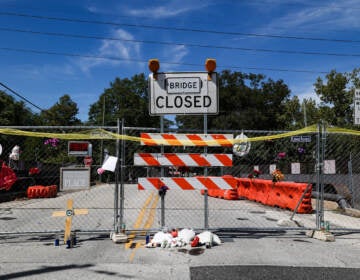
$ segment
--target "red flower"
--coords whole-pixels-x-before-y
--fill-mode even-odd
[[[286,157],[286,153],[285,152],[282,152],[278,153],[278,158],[281,159],[285,158]]]
[[[257,178],[261,173],[259,170],[255,169],[254,168],[253,172],[248,175],[248,178],[252,179],[253,178]]]
[[[40,170],[36,167],[32,168],[30,168],[29,171],[29,175],[33,175],[41,173],[40,172]]]

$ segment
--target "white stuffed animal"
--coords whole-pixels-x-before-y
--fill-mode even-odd
[[[10,159],[15,160],[17,160],[15,161],[19,160],[20,154],[20,148],[17,144],[16,146],[14,146],[12,150],[10,155],[9,156]]]

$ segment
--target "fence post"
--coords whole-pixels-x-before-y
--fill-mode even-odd
[[[351,197],[351,206],[354,207],[354,195],[353,182],[352,165],[352,156],[351,152],[350,152],[348,164],[348,183],[350,191]]]
[[[208,222],[209,217],[208,200],[208,192],[206,189],[204,192],[204,228],[207,229],[209,228],[209,220]],[[205,112],[204,117],[204,133],[206,136],[207,132],[207,124],[208,126],[207,119],[207,115]],[[206,166],[204,169],[204,177],[207,177],[208,173],[208,170]],[[206,156],[207,152],[207,147],[205,144],[204,149],[204,153]]]
[[[324,223],[324,171],[325,147],[326,138],[325,123],[319,123],[317,132],[316,159],[316,176],[317,174],[316,183],[316,190],[319,195],[316,200],[316,229],[320,229],[322,224]]]
[[[115,170],[115,181],[114,200],[114,229],[115,233],[119,233],[120,231],[120,226],[121,222],[119,220],[119,138],[117,138],[116,141],[116,152],[117,162]],[[118,118],[117,120],[117,133],[119,136],[120,132],[120,122]]]
[[[126,141],[124,140],[125,130],[125,122],[124,117],[121,122],[121,132],[122,136],[121,141],[121,156],[120,161],[121,165],[120,174],[120,210],[119,214],[120,218],[120,224],[123,229],[125,228],[124,213],[124,198],[125,200],[124,193],[124,189],[125,169],[125,163],[126,165],[125,158],[126,154],[125,151],[125,147]]]
[[[165,195],[161,195],[161,227],[165,227]],[[164,133],[164,117],[162,114],[160,117],[160,132],[163,133]],[[164,177],[164,168],[165,167],[161,166],[160,171],[160,176],[163,177]],[[164,154],[164,145],[161,145],[161,154]]]

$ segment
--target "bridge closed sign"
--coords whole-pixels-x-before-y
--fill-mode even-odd
[[[218,114],[218,80],[217,73],[214,72],[208,75],[208,72],[182,72],[178,73],[164,73],[150,74],[149,79],[149,90],[150,94],[149,111],[150,115],[156,115],[187,114],[191,115],[204,114]],[[207,78],[210,75],[211,79]]]

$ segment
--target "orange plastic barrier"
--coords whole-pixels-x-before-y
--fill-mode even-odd
[[[307,183],[283,182],[274,182],[271,180],[258,179],[240,178],[236,178],[238,182],[238,197],[244,197],[250,200],[262,203],[262,204],[285,209],[294,210],[303,196],[303,198],[298,207],[297,213],[311,213],[313,209],[312,210],[311,200],[312,186],[309,187],[305,194],[304,193],[307,187]]]
[[[49,190],[49,197],[56,197],[57,195],[57,186],[55,185],[50,185],[52,186],[48,186]]]
[[[249,199],[251,190],[252,180],[253,179],[245,178],[236,178],[236,179],[238,183],[238,195],[239,197],[243,197]]]
[[[40,186],[29,186],[27,190],[27,196],[29,199],[36,198],[45,198],[56,197],[57,193],[57,187],[56,185],[48,186],[44,186],[38,185]]]
[[[269,180],[259,179],[251,179],[253,180],[251,186],[251,193],[254,197],[252,200],[259,202],[263,204],[267,204],[268,202],[269,194],[271,190],[270,187]]]
[[[206,192],[208,192],[208,196],[225,199],[226,200],[237,200],[239,199],[238,195],[237,190],[233,189],[225,189],[227,190],[219,189],[210,189]],[[205,191],[206,190],[201,190],[201,194],[204,195]]]
[[[304,194],[307,187],[307,183],[283,182],[277,182],[273,184],[273,191],[269,199],[269,205],[287,209],[294,210],[304,193],[303,199],[301,202],[297,210],[298,213],[312,213],[311,198],[312,186],[310,186],[305,194]]]

